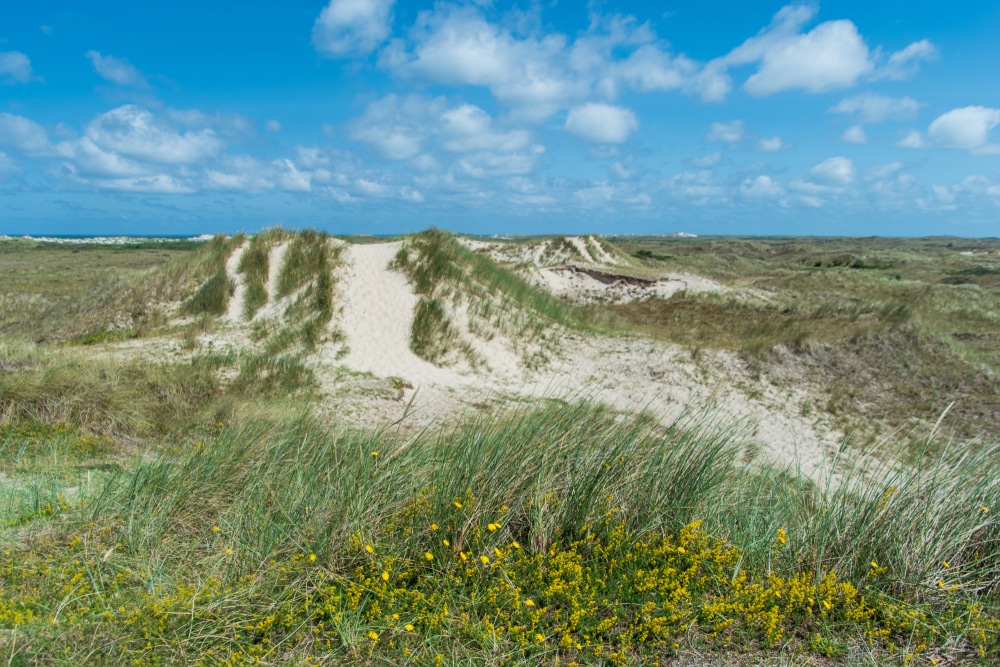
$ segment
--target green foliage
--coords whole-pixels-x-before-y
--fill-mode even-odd
[[[187,314],[192,315],[208,314],[218,316],[225,314],[227,309],[229,300],[235,288],[235,282],[227,275],[224,265],[212,275],[184,305],[183,311]]]
[[[278,296],[286,296],[330,268],[329,255],[330,250],[329,237],[325,233],[312,230],[305,230],[296,235],[286,251],[283,264],[278,277]]]
[[[266,235],[260,234],[253,237],[240,259],[239,269],[244,275],[244,280],[246,287],[243,316],[247,319],[252,319],[258,310],[267,303],[268,297],[266,284],[268,280],[270,241]]]
[[[441,362],[449,352],[456,335],[441,300],[421,297],[415,310],[411,332],[410,347],[418,356],[433,363]]]
[[[6,506],[0,492],[0,521],[46,536],[5,546],[0,581],[0,627],[20,633],[12,654],[29,663],[85,659],[92,639],[112,662],[160,663],[203,655],[207,661],[300,663],[307,658],[431,662],[441,653],[465,662],[556,660],[638,665],[692,651],[711,656],[736,650],[830,657],[859,650],[881,664],[936,660],[989,662],[1000,655],[996,587],[1000,580],[1000,528],[994,517],[1000,451],[951,453],[926,469],[842,467],[837,488],[820,489],[774,469],[742,470],[732,464],[741,445],[738,430],[720,428],[711,414],[692,414],[665,430],[649,417],[628,417],[591,405],[549,403],[408,436],[376,431],[328,431],[306,418],[281,425],[254,424],[183,442],[110,477],[75,504],[39,486],[35,511],[24,497]]]

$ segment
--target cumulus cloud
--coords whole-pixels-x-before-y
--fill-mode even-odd
[[[512,130],[506,133],[494,130],[492,117],[478,106],[470,104],[462,104],[445,112],[440,115],[443,134],[448,137],[443,145],[444,149],[454,152],[487,151],[512,152],[520,150],[528,145],[531,139],[530,133],[524,130]]]
[[[394,0],[331,0],[315,21],[312,37],[317,50],[336,56],[361,56],[368,55],[380,46],[389,37]]]
[[[29,59],[25,54],[18,51],[10,51],[8,52],[0,52],[0,83],[5,84],[28,83],[32,77],[32,67]]]
[[[274,119],[268,119],[265,124],[265,129],[270,132],[275,133],[281,132],[283,128],[282,122]]]
[[[531,142],[531,133],[521,128],[500,129],[490,115],[478,106],[469,104],[450,106],[443,97],[429,98],[417,95],[401,96],[391,94],[369,104],[364,114],[348,123],[351,138],[368,145],[383,157],[392,160],[408,160],[417,168],[426,171],[438,171],[441,161],[452,162],[455,153],[461,155],[452,166],[462,173],[477,178],[498,174],[519,174],[531,171],[544,148]]]
[[[639,123],[634,113],[630,110],[623,107],[599,103],[590,103],[570,109],[566,119],[564,129],[593,143],[622,143],[628,139],[629,135],[639,128]]]
[[[519,38],[506,29],[487,21],[478,8],[444,5],[429,13],[422,13],[415,30],[416,43],[412,53],[406,53],[401,42],[396,42],[383,55],[379,62],[402,75],[415,76],[439,83],[454,85],[471,85],[487,87],[496,98],[508,105],[521,107],[537,119],[547,117],[572,100],[586,96],[587,84],[572,75],[565,65],[567,39],[561,35]]]
[[[756,146],[757,150],[763,152],[777,152],[783,149],[790,148],[790,145],[783,141],[780,137],[776,136],[759,139]]]
[[[10,147],[30,156],[41,156],[50,154],[53,148],[46,131],[41,125],[27,118],[7,113],[0,113],[0,146]]]
[[[164,122],[145,109],[135,105],[124,105],[96,117],[85,129],[84,137],[100,147],[128,157],[161,164],[191,164],[219,153],[223,144],[212,129],[190,130],[185,132]]]
[[[830,109],[830,113],[857,114],[858,120],[865,124],[875,124],[891,119],[897,120],[913,118],[923,105],[919,102],[909,97],[895,98],[870,92],[846,98]]]
[[[818,12],[816,3],[784,6],[774,17],[770,25],[723,57],[709,63],[707,70],[715,69],[724,74],[729,67],[757,64],[757,70],[745,82],[743,88],[751,95],[764,96],[787,90],[798,89],[815,94],[851,87],[867,78],[904,78],[915,72],[921,60],[928,59],[934,46],[926,40],[912,44],[901,51],[891,54],[886,66],[878,68],[879,51],[872,53],[854,23],[848,20],[826,21],[805,32],[805,27],[814,20]]]
[[[755,199],[771,199],[782,196],[785,193],[783,188],[766,175],[761,175],[754,178],[748,178],[743,181],[740,186],[740,194],[746,198]]]
[[[954,109],[936,118],[930,125],[927,132],[928,139],[935,145],[947,148],[954,148],[979,153],[1000,154],[1000,145],[990,143],[989,132],[1000,123],[1000,110],[981,106],[969,106],[962,108]]]
[[[863,127],[859,125],[853,125],[846,130],[841,136],[841,140],[848,143],[861,144],[867,143],[868,139]]]
[[[852,183],[855,179],[855,168],[851,159],[844,157],[833,157],[825,160],[812,168],[810,174],[813,180],[818,184],[835,187],[843,187]]]
[[[588,31],[574,39],[558,33],[546,33],[522,21],[511,20],[495,22],[488,19],[480,6],[439,3],[433,10],[421,13],[407,39],[394,39],[380,52],[379,65],[402,77],[418,78],[438,84],[482,86],[490,90],[493,96],[523,119],[539,122],[562,110],[599,98],[611,103],[623,89],[645,92],[679,90],[708,99],[721,99],[717,74],[704,68],[703,64],[669,50],[646,23],[640,23],[632,16],[592,14]]]
[[[728,123],[722,123],[716,122],[711,124],[707,136],[707,141],[712,142],[717,142],[736,143],[741,141],[745,134],[745,126],[742,120],[735,120]]]
[[[121,86],[148,87],[148,82],[141,72],[125,58],[117,58],[110,55],[104,55],[94,50],[86,51],[86,57],[91,60],[95,70],[100,76],[106,80]]]

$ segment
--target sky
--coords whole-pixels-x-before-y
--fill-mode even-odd
[[[482,234],[581,233],[906,236],[1000,236],[1000,4],[996,0],[769,2],[702,0],[571,2],[412,2],[401,0],[175,1],[163,4],[108,0],[97,3],[47,1],[7,3],[0,13],[0,234],[67,234],[183,235],[259,229],[277,224],[342,233],[392,234],[432,227]]]

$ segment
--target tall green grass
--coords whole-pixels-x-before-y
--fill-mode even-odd
[[[269,271],[269,254],[271,245],[268,236],[260,234],[253,237],[240,259],[239,270],[243,273],[246,287],[243,316],[247,319],[252,319],[258,310],[266,304],[268,299],[267,286]]]
[[[218,316],[226,313],[229,300],[235,288],[235,282],[226,272],[226,262],[232,251],[242,242],[244,237],[240,235],[229,238],[218,234],[207,244],[205,252],[206,258],[203,263],[210,273],[209,277],[183,305],[182,310],[185,314],[194,315],[204,314]]]

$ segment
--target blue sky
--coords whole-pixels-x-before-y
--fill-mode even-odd
[[[705,234],[1000,235],[1000,2],[972,0],[941,3],[890,1],[801,3],[704,0],[593,3],[411,2],[387,0],[287,0],[281,3],[177,0],[171,3],[8,3],[0,22],[0,234],[184,234],[257,229],[277,223],[339,232],[387,234],[436,226],[475,233],[665,233],[681,230]]]

